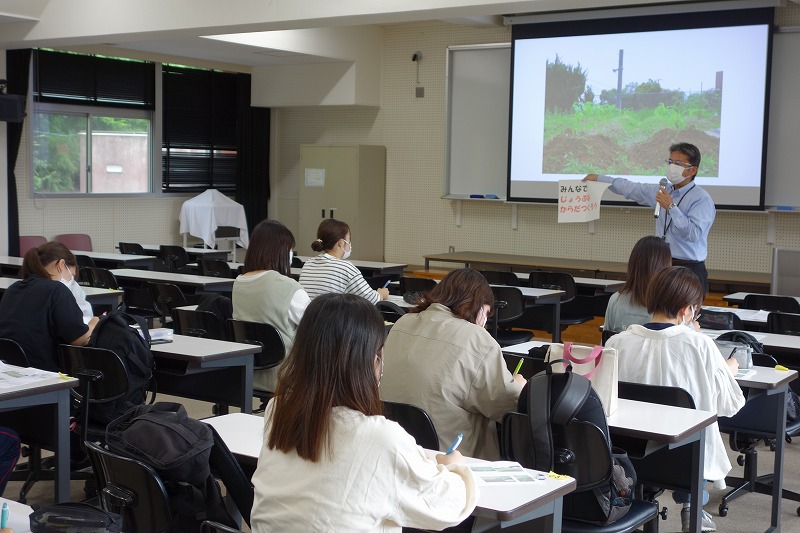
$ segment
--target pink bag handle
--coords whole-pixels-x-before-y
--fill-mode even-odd
[[[595,373],[600,364],[603,348],[602,346],[594,346],[588,356],[584,358],[579,358],[572,355],[572,342],[563,342],[563,358],[576,364],[585,364],[594,361],[595,365],[591,371],[584,375],[587,379],[591,379]]]

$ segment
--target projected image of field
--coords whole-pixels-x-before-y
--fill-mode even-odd
[[[663,86],[657,72],[651,77],[622,84],[623,77],[617,87],[601,89],[592,86],[593,75],[578,62],[568,65],[557,56],[547,61],[542,172],[546,174],[577,174],[594,173],[616,175],[658,176],[663,174],[669,145],[676,142],[686,142],[697,145],[703,155],[699,175],[710,177],[719,175],[719,152],[721,129],[722,71],[712,73],[716,83],[711,87],[688,91]],[[691,86],[693,81],[687,78],[686,85]]]

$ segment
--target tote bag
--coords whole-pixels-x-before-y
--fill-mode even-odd
[[[591,346],[574,345],[570,342],[562,343],[551,343],[545,362],[563,359],[570,362],[574,373],[581,375],[590,380],[603,405],[606,416],[610,416],[616,411],[618,403],[618,361],[616,349],[599,346],[589,347]],[[553,365],[553,372],[564,372],[566,363]]]

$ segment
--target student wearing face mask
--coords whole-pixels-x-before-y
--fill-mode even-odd
[[[287,353],[291,351],[297,327],[310,301],[309,296],[299,283],[290,277],[290,268],[295,240],[291,232],[280,222],[273,220],[262,220],[254,229],[250,236],[250,242],[244,262],[244,273],[236,278],[233,286],[232,297],[233,319],[271,324],[277,329],[283,340]],[[275,391],[279,367],[256,371],[253,377],[253,385],[255,389],[263,391]]]
[[[583,181],[598,181],[611,184],[610,190],[642,205],[653,207],[660,205],[660,214],[656,220],[656,235],[664,238],[670,246],[672,255],[672,265],[689,267],[700,279],[705,293],[708,289],[705,261],[708,247],[707,237],[716,215],[714,203],[707,191],[697,185],[694,180],[699,168],[701,157],[700,151],[696,146],[686,143],[679,143],[671,146],[666,177],[669,183],[666,187],[655,184],[636,183],[625,179],[604,175],[588,174]]]
[[[725,358],[711,339],[697,330],[696,319],[700,312],[703,298],[702,287],[696,275],[687,268],[673,266],[659,272],[650,283],[646,297],[647,309],[652,315],[651,322],[641,325],[632,325],[625,331],[613,336],[607,341],[606,346],[617,350],[619,361],[619,379],[622,381],[683,388],[692,395],[697,409],[715,413],[719,416],[732,416],[744,405],[745,399],[734,377],[739,365],[735,358]],[[705,429],[704,479],[711,481],[720,481],[724,488],[724,480],[731,467],[723,440],[716,422]],[[675,502],[684,504],[681,514],[684,531],[689,531],[689,494],[676,492],[672,494]],[[715,527],[710,515],[703,511],[703,531],[714,531]],[[708,500],[705,493],[703,505]]]
[[[364,298],[374,304],[388,297],[388,288],[372,289],[366,281],[358,268],[346,260],[350,257],[352,250],[350,228],[346,223],[333,219],[325,219],[320,225],[317,232],[317,238],[311,245],[313,250],[321,254],[305,262],[299,279],[300,283],[312,299],[322,294],[331,293],[346,293],[355,294]]]
[[[512,376],[507,368],[499,345],[484,327],[494,307],[494,296],[488,283],[478,271],[469,268],[451,271],[433,290],[426,293],[417,307],[400,318],[391,329],[384,348],[384,376],[381,382],[381,397],[385,400],[412,404],[423,408],[430,416],[438,433],[441,449],[445,450],[458,434],[464,434],[460,449],[465,455],[490,460],[500,459],[496,425],[506,412],[516,410],[518,398],[526,382],[520,374]]]
[[[39,247],[30,249],[25,255],[21,272],[22,280],[11,285],[5,292],[0,302],[0,337],[13,339],[23,348],[31,365],[44,370],[58,371],[57,347],[60,342],[83,346],[87,343],[98,318],[93,316],[86,324],[83,319],[83,313],[69,287],[77,272],[77,265],[74,255],[61,243],[49,242]]]

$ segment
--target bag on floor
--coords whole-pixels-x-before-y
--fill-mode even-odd
[[[122,520],[119,514],[108,512],[85,503],[68,502],[48,505],[37,510],[29,516],[31,533],[61,533],[73,531],[83,533],[104,533],[109,532],[116,533],[121,532]]]
[[[219,487],[210,470],[209,459],[214,443],[213,433],[207,424],[189,417],[183,405],[169,402],[158,402],[151,405],[142,405],[134,408],[109,424],[106,433],[106,444],[112,452],[149,464],[159,474],[168,491],[173,518],[173,532],[198,532],[203,520],[212,520],[233,527],[237,525],[226,510]]]

